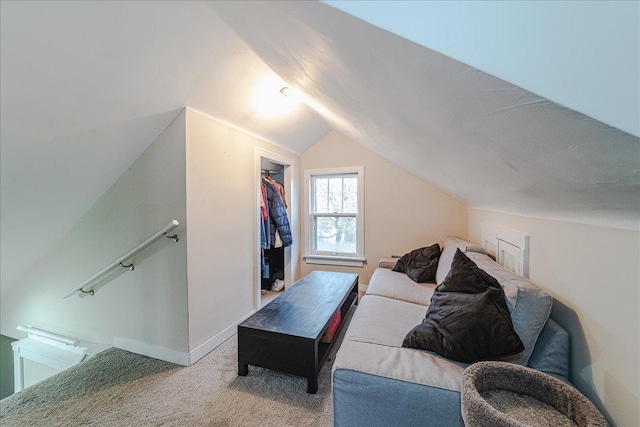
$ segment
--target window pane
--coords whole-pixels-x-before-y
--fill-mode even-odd
[[[314,217],[314,242],[315,250],[323,252],[350,254],[356,254],[356,218],[352,217]]]
[[[324,178],[314,178],[314,187],[315,201],[314,212],[321,213],[328,213],[328,179]]]
[[[358,204],[357,201],[357,177],[345,177],[343,180],[343,213],[357,213]]]
[[[312,181],[313,203],[312,212],[317,213],[357,213],[358,205],[358,182],[357,175],[353,174],[348,174],[341,176],[334,176],[326,178],[320,177],[313,177]]]
[[[342,180],[344,180],[341,177],[337,178],[329,178],[329,212],[334,213],[342,213]]]

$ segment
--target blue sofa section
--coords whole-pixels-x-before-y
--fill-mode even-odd
[[[383,259],[372,276],[366,295],[362,298],[347,330],[333,366],[332,378],[333,382],[334,426],[388,426],[393,425],[414,426],[462,426],[460,391],[463,371],[468,365],[450,360],[429,352],[402,347],[403,336],[423,320],[436,283],[417,284],[402,273],[392,272],[393,260]],[[550,294],[529,281],[503,268],[482,252],[482,248],[462,239],[450,237],[444,243],[435,281],[441,282],[450,268],[455,250],[459,248],[480,267],[496,278],[503,287],[515,328],[525,345],[525,351],[504,360],[533,368],[566,380],[568,375],[569,337],[567,332],[549,317],[552,301]]]

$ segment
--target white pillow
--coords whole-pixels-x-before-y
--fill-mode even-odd
[[[439,260],[435,278],[438,285],[442,282],[449,272],[451,268],[451,266],[457,247],[463,252],[477,252],[484,253],[483,247],[458,237],[452,236],[448,236],[445,240]]]

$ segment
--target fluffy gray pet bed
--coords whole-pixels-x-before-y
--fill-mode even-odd
[[[463,374],[461,400],[463,419],[466,427],[498,427],[555,426],[602,427],[609,425],[604,417],[587,398],[570,385],[552,376],[533,369],[505,362],[478,362],[467,367]]]

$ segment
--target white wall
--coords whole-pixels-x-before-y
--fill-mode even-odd
[[[24,378],[23,389],[35,384],[62,371],[61,370],[27,359],[23,359],[23,366]]]
[[[570,378],[572,383],[598,406],[615,426],[640,426],[640,232],[634,231],[522,217],[478,210],[469,210],[469,239],[477,242],[481,241],[481,222],[487,222],[528,233],[530,237],[530,279],[552,293],[554,298],[553,318],[571,333],[571,355]]]
[[[301,262],[301,275],[305,275],[312,270],[317,269],[352,272],[360,275],[359,280],[360,284],[367,284],[380,258],[396,254],[403,254],[411,250],[436,243],[442,244],[447,235],[457,235],[465,237],[467,233],[467,209],[465,205],[431,185],[363,147],[337,132],[330,132],[301,155],[301,175],[307,169],[313,169],[358,166],[364,166],[365,208],[365,255],[368,263],[362,268],[314,265]],[[301,214],[302,226],[307,222],[306,216]],[[304,240],[302,248],[306,248]]]
[[[187,153],[187,168],[186,183],[187,193],[188,254],[189,348],[196,358],[215,346],[222,339],[235,332],[235,324],[254,310],[254,298],[258,278],[254,271],[259,234],[256,227],[258,213],[257,194],[260,163],[256,163],[255,149],[260,148],[294,160],[292,167],[297,168],[298,156],[192,110],[187,109],[186,117]],[[299,236],[298,229],[294,226],[294,244],[292,248],[292,259],[298,259]],[[298,212],[297,199],[293,197],[291,211]],[[298,186],[296,174],[294,186],[294,194]]]
[[[53,329],[85,340],[112,345],[116,336],[130,345],[152,346],[170,359],[185,354],[188,349],[186,237],[182,226],[175,230],[184,237],[177,244],[165,238],[152,246],[138,262],[134,271],[125,270],[106,285],[99,288],[93,297],[73,296],[63,300],[61,296],[140,243],[175,218],[183,225],[186,218],[185,185],[185,115],[184,110],[113,185],[64,236],[23,278],[19,284],[3,294],[1,305],[1,334],[16,338],[24,338],[16,329],[17,324],[33,324]]]

